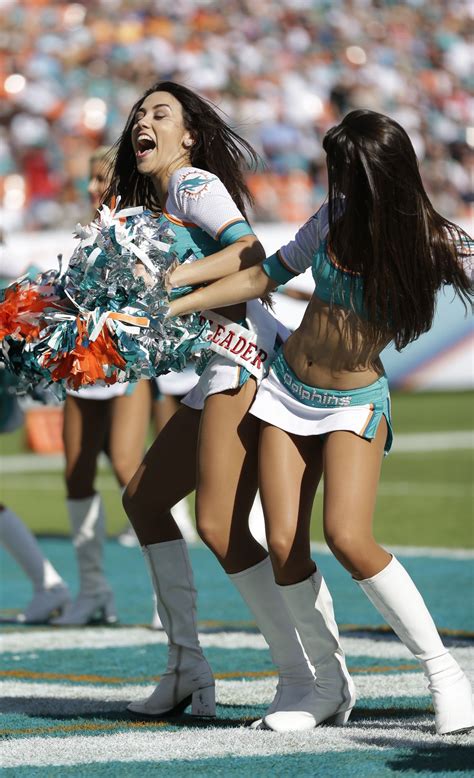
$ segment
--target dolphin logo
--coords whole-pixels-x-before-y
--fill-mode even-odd
[[[201,176],[195,176],[197,177],[186,179],[186,178],[178,185],[177,190],[179,192],[188,192],[191,194],[198,193],[200,189],[204,190],[210,182],[216,180],[215,175],[209,178],[205,178]]]

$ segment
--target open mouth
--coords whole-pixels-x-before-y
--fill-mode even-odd
[[[137,148],[136,154],[137,158],[142,159],[150,154],[156,147],[156,142],[148,135],[141,133],[138,137],[136,142]]]

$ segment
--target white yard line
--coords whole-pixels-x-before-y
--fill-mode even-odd
[[[416,497],[436,498],[447,497],[454,499],[464,499],[472,494],[473,490],[469,485],[438,482],[429,482],[383,481],[379,485],[378,490],[379,496],[390,496],[411,498]],[[50,479],[43,474],[28,475],[28,487],[33,491],[63,493],[65,489],[64,482]],[[112,475],[104,474],[100,481],[100,492],[120,492],[116,481]],[[10,474],[7,485],[9,489],[22,489],[25,485],[25,474]],[[319,498],[324,490],[322,486],[319,493]]]
[[[15,669],[16,663],[39,652],[52,650],[103,649],[126,647],[139,647],[149,645],[166,645],[167,637],[163,631],[153,631],[144,627],[131,627],[116,629],[93,627],[84,627],[80,629],[50,629],[21,630],[3,633],[0,637],[0,644],[2,651],[14,654],[14,659],[8,663],[10,669]],[[369,657],[414,662],[413,657],[405,646],[398,640],[382,638],[377,635],[359,637],[343,634],[341,641],[349,662],[353,665],[357,664],[357,657]],[[262,634],[251,632],[204,632],[200,632],[200,643],[205,648],[269,650]],[[452,648],[463,667],[474,660],[474,648],[463,646]]]
[[[474,559],[474,549],[454,548],[434,547],[389,545],[382,542],[382,544],[390,552],[398,556],[413,557],[425,557],[465,561]],[[325,555],[331,555],[332,553],[326,544],[322,542],[311,542],[311,549],[314,553]]]

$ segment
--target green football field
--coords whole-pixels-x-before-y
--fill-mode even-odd
[[[423,393],[417,394],[393,393],[393,417],[396,446],[383,464],[375,521],[376,535],[380,542],[402,545],[458,547],[471,548],[474,540],[472,489],[473,458],[472,439],[466,441],[466,432],[474,430],[474,406],[472,392],[456,393]],[[15,509],[35,532],[42,534],[68,534],[68,526],[64,502],[65,492],[61,471],[10,472],[5,466],[1,481],[1,500]],[[120,531],[126,521],[116,483],[107,466],[100,469],[97,486],[106,503],[108,533],[113,536]],[[1,452],[4,457],[26,453],[22,430],[1,437]],[[322,499],[320,494],[314,504],[312,531],[313,540],[322,540],[321,517]]]
[[[216,679],[217,719],[199,720],[186,713],[178,719],[138,719],[126,711],[129,702],[151,693],[167,662],[167,634],[148,628],[152,612],[151,589],[140,552],[109,539],[104,552],[105,573],[115,595],[120,623],[112,627],[95,624],[84,627],[23,626],[14,619],[31,594],[31,585],[12,557],[0,547],[0,616],[4,669],[0,671],[2,723],[2,771],[13,778],[152,776],[232,775],[240,778],[285,776],[343,778],[382,778],[397,775],[432,777],[472,775],[474,740],[470,733],[442,737],[435,734],[432,704],[423,673],[407,649],[387,631],[378,612],[326,548],[318,547],[314,555],[331,591],[348,665],[357,689],[357,703],[347,727],[321,726],[316,731],[281,733],[254,730],[245,725],[261,717],[275,692],[276,672],[267,647],[246,606],[210,551],[198,542],[189,548],[197,588],[200,640]],[[473,681],[472,618],[473,552],[457,549],[472,547],[472,397],[465,393],[445,395],[394,395],[395,450],[384,462],[376,517],[378,538],[394,550],[394,544],[406,547],[396,552],[421,591],[447,646]],[[74,549],[69,541],[61,472],[35,470],[25,476],[21,433],[3,439],[2,497],[39,532],[64,534],[65,538],[40,537],[41,548],[76,593],[78,586]],[[124,525],[118,490],[108,469],[102,469],[97,485],[105,497],[110,535]],[[313,540],[320,539],[321,497],[314,506]],[[440,546],[433,550],[406,546]]]

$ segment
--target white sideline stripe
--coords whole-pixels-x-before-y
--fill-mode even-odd
[[[395,434],[393,452],[397,453],[468,449],[474,448],[474,431],[456,431],[417,433],[403,433]],[[64,456],[58,455],[19,454],[0,457],[0,469],[4,473],[43,471],[44,472],[52,470],[62,471],[64,467]],[[99,459],[99,466],[107,466],[109,460],[102,454]]]
[[[370,720],[364,725],[359,724],[342,728],[324,727],[315,731],[282,734],[248,729],[211,727],[197,731],[192,729],[176,731],[127,731],[109,735],[71,736],[60,738],[31,737],[8,741],[2,744],[2,767],[72,765],[117,762],[156,762],[158,772],[160,762],[178,760],[177,771],[179,775],[179,762],[217,758],[260,756],[272,757],[296,753],[317,754],[350,750],[359,751],[382,751],[387,748],[420,749],[431,752],[449,744],[459,744],[459,736],[438,736],[434,734],[433,716],[423,716],[417,722],[417,731],[396,719],[391,719],[389,734],[381,722]],[[467,745],[473,739],[464,735],[461,742]]]
[[[474,560],[474,549],[434,547],[412,546],[406,546],[390,545],[382,543],[389,551],[398,556],[413,557],[423,557],[438,558],[460,560]],[[311,542],[311,550],[318,554],[331,555],[332,553],[326,544],[322,542]]]
[[[152,645],[167,645],[167,638],[164,632],[138,627],[117,629],[84,627],[80,629],[51,629],[6,633],[1,635],[0,644],[3,652],[9,652],[19,656],[49,650],[103,649]],[[355,637],[342,635],[341,642],[348,658],[366,657],[415,661],[409,651],[400,641],[374,637]],[[225,632],[207,633],[200,633],[200,644],[206,648],[269,650],[262,634],[243,632]],[[463,666],[469,657],[474,657],[474,648],[462,646],[453,648],[453,652],[459,659]]]
[[[393,453],[409,453],[413,452],[470,449],[474,448],[474,430],[460,431],[433,432],[421,434],[415,433],[416,434],[405,433],[397,435],[395,430]]]
[[[34,472],[45,472],[56,471],[60,474],[64,469],[65,462],[63,454],[55,454],[51,455],[45,454],[35,454],[4,455],[0,457],[0,471],[4,474]],[[108,461],[102,453],[99,457],[99,465],[107,465]]]
[[[458,499],[464,499],[472,494],[472,489],[470,485],[460,484],[433,482],[382,481],[378,487],[378,495],[383,496],[411,499],[416,496],[430,498],[449,497],[453,500]],[[45,479],[43,475],[37,477],[29,475],[28,480],[28,487],[35,491],[63,494],[65,489],[64,484]],[[107,474],[100,479],[100,492],[119,492],[117,484],[113,477]],[[23,489],[25,485],[25,473],[16,475],[10,474],[8,485],[8,489]],[[317,495],[321,497],[323,490],[322,485]]]
[[[405,497],[410,499],[415,496],[428,498],[447,497],[454,499],[463,499],[472,495],[473,491],[471,485],[436,482],[388,481],[381,481],[378,486],[377,491],[380,496],[390,496]]]

